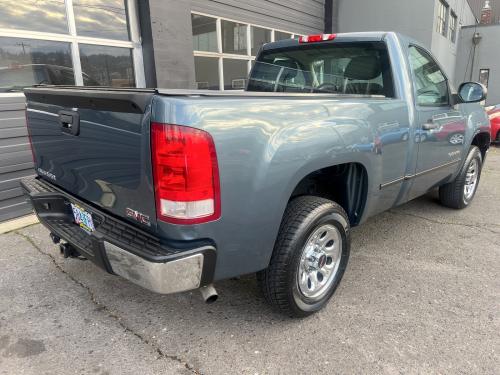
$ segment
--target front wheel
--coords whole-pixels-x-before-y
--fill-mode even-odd
[[[305,317],[323,308],[334,293],[343,275],[348,262],[350,246],[349,225],[347,216],[341,206],[327,199],[311,196],[297,197],[288,204],[268,268],[258,273],[257,278],[265,297],[268,302],[282,312],[293,317]]]
[[[439,196],[441,203],[445,206],[452,208],[461,209],[467,207],[472,200],[476,192],[479,183],[482,166],[482,156],[478,147],[472,146],[470,149],[465,162],[456,178],[451,182],[440,187],[439,190]]]

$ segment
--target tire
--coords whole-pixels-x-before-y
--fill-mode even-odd
[[[479,183],[482,166],[482,156],[479,148],[475,146],[471,146],[465,162],[456,178],[451,182],[441,186],[439,189],[439,196],[441,204],[448,207],[458,209],[462,209],[468,206],[474,197]],[[476,176],[468,178],[468,172],[471,172],[471,168],[475,169]],[[475,178],[475,182],[473,186],[469,183]],[[466,184],[469,188],[469,190],[466,189]]]
[[[347,265],[350,251],[350,230],[348,218],[344,210],[335,202],[322,198],[310,196],[302,196],[289,202],[284,215],[268,268],[257,273],[257,279],[267,302],[281,312],[289,316],[299,318],[308,316],[318,311],[324,307],[334,293],[340,282]]]

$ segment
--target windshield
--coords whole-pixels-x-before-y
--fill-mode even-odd
[[[379,95],[387,97],[394,97],[394,92],[391,69],[386,45],[382,42],[358,43],[329,43],[325,44],[297,45],[286,48],[264,51],[258,56],[251,73],[247,89],[249,91],[284,92],[306,92],[364,95]]]

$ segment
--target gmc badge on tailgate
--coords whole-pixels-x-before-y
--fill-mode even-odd
[[[127,217],[133,218],[135,220],[140,223],[145,225],[150,226],[150,220],[149,216],[141,213],[135,210],[128,208],[126,208],[126,213]]]

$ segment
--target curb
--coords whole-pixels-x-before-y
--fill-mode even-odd
[[[31,225],[35,224],[39,222],[35,214],[32,214],[25,216],[7,221],[2,223],[0,223],[0,234],[2,234],[10,232]]]

